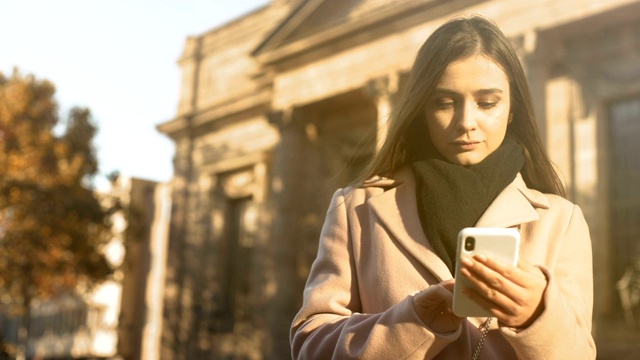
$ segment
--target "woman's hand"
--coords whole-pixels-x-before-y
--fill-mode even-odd
[[[451,279],[432,286],[415,295],[413,300],[416,311],[425,325],[435,332],[443,334],[453,332],[459,327],[464,318],[457,317],[452,311],[453,289],[455,280]]]
[[[525,328],[538,318],[544,309],[542,298],[547,284],[547,279],[540,269],[521,259],[517,267],[499,262],[480,255],[476,255],[472,258],[463,258],[462,262],[464,266],[461,273],[479,288],[476,290],[468,288],[464,290],[465,294],[486,309],[504,325],[516,328]]]

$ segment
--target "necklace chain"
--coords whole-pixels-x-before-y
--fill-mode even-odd
[[[486,337],[490,328],[491,323],[492,319],[491,317],[488,317],[485,323],[483,332],[482,333],[479,341],[477,345],[472,358],[473,360],[477,360],[483,347]]]

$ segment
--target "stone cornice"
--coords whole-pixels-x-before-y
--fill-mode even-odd
[[[249,94],[237,98],[227,102],[199,110],[195,115],[193,119],[195,128],[209,122],[243,112],[258,107],[271,105],[271,95],[269,91],[257,92],[259,93]]]
[[[227,117],[260,107],[268,108],[271,103],[271,94],[267,91],[259,92],[245,95],[223,103],[200,109],[194,112],[183,113],[168,121],[160,124],[156,126],[158,131],[172,137],[181,132],[187,130],[189,123],[189,119],[191,119],[191,127],[197,128],[211,122]]]
[[[306,1],[302,1],[300,5],[295,8],[256,48],[253,52],[252,55],[256,56],[264,51],[268,51],[271,47],[279,45],[289,35],[325,0],[308,0]]]
[[[267,160],[268,154],[261,152],[255,152],[228,159],[224,159],[214,162],[202,165],[199,170],[201,173],[216,174],[253,166]]]
[[[378,9],[378,11],[372,11],[364,16],[349,22],[340,24],[304,38],[292,42],[287,44],[281,44],[288,34],[287,27],[281,26],[251,53],[261,64],[273,64],[285,59],[326,44],[341,37],[347,36],[365,28],[387,21],[392,20],[398,16],[408,12],[414,12],[439,5],[443,2],[439,0],[431,0],[426,2],[423,0],[411,0],[390,8]],[[285,23],[288,21],[297,25],[294,17],[285,18]],[[317,7],[319,1],[310,1]],[[281,36],[276,36],[278,32],[286,32]]]
[[[160,132],[167,135],[167,136],[171,137],[177,133],[187,128],[188,126],[188,116],[184,115],[180,115],[163,123],[156,125],[156,129]]]

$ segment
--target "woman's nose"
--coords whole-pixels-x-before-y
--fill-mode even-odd
[[[460,106],[458,118],[457,126],[461,131],[466,132],[474,130],[477,128],[477,110],[475,104],[465,103],[461,108]]]

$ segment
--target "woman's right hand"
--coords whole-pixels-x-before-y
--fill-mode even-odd
[[[418,315],[426,326],[434,332],[443,334],[454,332],[460,325],[464,319],[457,316],[452,312],[453,290],[455,279],[451,279],[432,286],[415,295],[413,300],[415,309]]]

